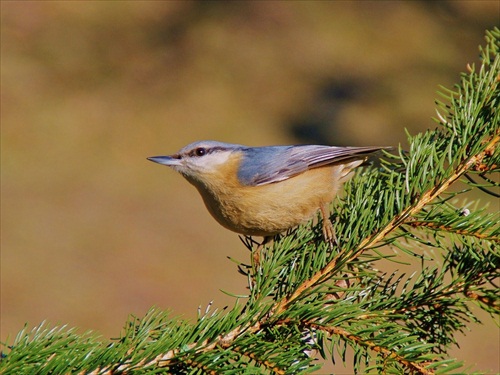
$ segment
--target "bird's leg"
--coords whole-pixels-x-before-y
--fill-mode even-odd
[[[273,238],[269,236],[267,236],[263,238],[263,240],[252,253],[252,268],[254,272],[255,273],[260,264],[261,254],[261,252],[265,244],[266,244]]]
[[[336,237],[334,228],[329,218],[329,210],[328,205],[329,204],[325,203],[320,206],[320,210],[322,218],[323,230],[323,234],[325,241],[331,244],[332,245],[337,242],[337,238]]]

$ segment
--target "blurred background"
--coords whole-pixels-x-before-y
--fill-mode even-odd
[[[251,145],[314,143],[338,145],[406,145],[405,127],[413,134],[433,127],[438,85],[453,86],[469,62],[478,62],[478,45],[484,44],[484,30],[499,24],[500,2],[494,1],[283,2],[128,1],[116,2],[1,1],[1,341],[10,343],[26,322],[30,328],[44,321],[99,332],[103,338],[117,337],[129,314],[141,316],[153,305],[191,320],[200,304],[204,308],[212,299],[218,308],[235,302],[219,290],[244,294],[246,282],[226,256],[246,261],[249,255],[237,235],[222,228],[208,215],[195,189],[176,173],[146,160],[148,156],[172,153],[192,141],[206,139]],[[460,346],[451,354],[465,360],[472,369],[499,373],[499,329],[486,315],[480,315],[486,323],[459,337]],[[349,368],[327,367],[324,372],[349,373]]]

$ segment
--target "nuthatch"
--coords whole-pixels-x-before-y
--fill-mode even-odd
[[[210,214],[224,227],[240,234],[254,236],[264,236],[264,243],[270,238],[311,218],[320,209],[323,221],[323,233],[326,240],[332,241],[334,237],[333,227],[329,219],[328,205],[335,197],[341,184],[347,180],[352,169],[361,165],[369,155],[384,147],[339,147],[311,145],[254,147],[210,141],[199,141],[186,146],[174,155],[150,157],[148,160],[168,166],[180,173],[199,191]]]

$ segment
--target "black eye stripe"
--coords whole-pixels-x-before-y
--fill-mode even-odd
[[[207,149],[206,149],[202,147],[199,147],[194,149],[190,151],[189,151],[187,155],[191,157],[199,157],[204,155],[207,154]]]
[[[227,150],[226,148],[220,147],[204,148],[206,147],[198,147],[194,149],[190,151],[189,150],[188,156],[193,157],[201,157],[205,155],[210,154],[214,152]]]

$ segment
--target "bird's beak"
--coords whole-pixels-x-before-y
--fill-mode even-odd
[[[170,156],[160,156],[148,157],[147,159],[156,163],[157,163],[168,166],[177,166],[181,165],[181,160],[179,156],[177,155],[174,155]]]

